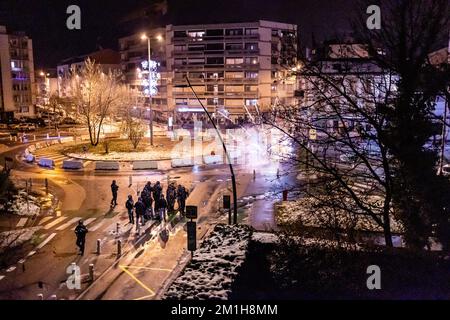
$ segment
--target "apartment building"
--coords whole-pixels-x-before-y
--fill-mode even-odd
[[[170,81],[166,62],[166,28],[156,28],[151,30],[147,30],[125,37],[119,39],[120,61],[124,82],[132,89],[138,92],[136,99],[136,105],[142,117],[148,118],[150,113],[150,92],[152,97],[151,101],[152,105],[152,109],[156,118],[167,119],[169,112],[169,108],[167,96],[167,82]],[[150,39],[151,61],[151,65],[148,64],[148,39]],[[149,83],[149,72],[151,72],[151,83]]]
[[[38,109],[39,109],[48,105],[50,97],[58,94],[58,80],[56,74],[56,69],[48,69],[46,70],[37,70],[35,75],[36,85],[36,91],[35,89],[36,97],[36,111],[38,114]]]
[[[12,118],[27,117],[34,117],[35,113],[35,93],[34,95],[35,85],[33,51],[32,40],[22,32],[7,33],[6,26],[0,26],[0,70],[1,74],[0,81],[0,115],[2,122]]]
[[[248,23],[233,23],[198,25],[167,25],[166,30],[166,42],[167,68],[172,80],[168,85],[168,99],[169,109],[174,111],[175,117],[203,113],[200,105],[189,88],[181,87],[187,83],[184,77],[188,77],[195,91],[208,111],[219,117],[223,116],[233,120],[240,116],[248,116],[269,111],[272,105],[279,103],[294,103],[295,78],[288,76],[291,70],[297,63],[297,25],[260,20]]]

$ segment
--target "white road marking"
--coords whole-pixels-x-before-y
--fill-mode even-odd
[[[98,218],[90,218],[84,221],[84,225],[87,226],[96,220]]]
[[[8,273],[14,271],[16,268],[16,266],[12,266],[5,271],[8,272]]]
[[[106,220],[104,219],[102,220],[91,229],[90,231],[95,231],[99,229],[105,222]]]
[[[0,275],[0,280],[4,279],[6,277],[4,275]]]
[[[73,218],[69,221],[62,225],[55,229],[58,231],[64,230],[81,219],[80,217],[77,217]]]
[[[32,251],[28,253],[27,257],[29,257],[33,256],[36,252],[37,251]]]
[[[17,224],[16,227],[23,227],[26,223],[28,219],[29,218],[21,218]]]
[[[53,233],[45,239],[36,249],[41,249],[43,247],[56,236],[56,233]],[[31,253],[30,251],[30,253],[29,256]]]
[[[21,264],[25,263],[26,259],[22,259],[17,262],[20,264]]]
[[[49,216],[47,217],[45,217],[42,219],[41,220],[39,223],[39,225],[41,225],[50,220],[55,217]]]
[[[52,222],[48,224],[45,227],[44,225],[44,229],[48,230],[49,229],[53,227],[63,221],[67,219],[67,217],[60,217],[58,218]]]
[[[87,167],[88,165],[92,163],[92,161],[88,160],[89,161],[85,161],[83,164],[83,167]]]

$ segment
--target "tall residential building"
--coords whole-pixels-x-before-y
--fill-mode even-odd
[[[114,50],[110,49],[103,49],[89,54],[68,58],[60,62],[57,67],[58,89],[59,97],[64,98],[70,98],[70,84],[69,79],[72,68],[77,69],[82,68],[87,58],[93,61],[101,67],[102,71],[106,72],[113,71],[120,71],[120,57],[118,52]]]
[[[131,89],[135,89],[139,93],[136,102],[136,106],[142,111],[141,115],[144,117],[149,117],[150,98],[150,89],[152,94],[152,107],[155,117],[167,119],[169,108],[167,97],[167,85],[169,74],[167,73],[166,62],[166,32],[165,28],[156,28],[151,30],[144,30],[140,33],[125,37],[119,39],[119,44],[121,67],[124,82],[129,85]],[[150,38],[151,60],[151,67],[148,66],[148,39],[142,37],[144,33]],[[151,73],[151,85],[148,83],[149,75],[149,69]]]
[[[32,40],[23,33],[17,32],[8,34],[5,26],[0,26],[0,69],[1,73],[0,82],[0,115],[2,120],[12,119],[14,117],[33,117],[35,114],[34,109],[35,101],[35,97],[34,93],[35,87],[33,52]]]
[[[189,88],[180,86],[187,84],[184,77],[188,77],[195,91],[208,110],[219,117],[223,116],[234,120],[239,116],[268,112],[274,104],[294,104],[295,78],[288,75],[297,63],[297,25],[260,20],[248,23],[231,23],[200,25],[170,25],[166,27],[166,41],[167,69],[173,81],[167,85],[169,110],[174,111],[176,117],[203,113],[200,105]]]

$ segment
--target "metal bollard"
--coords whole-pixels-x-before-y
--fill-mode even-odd
[[[94,264],[89,264],[89,277],[90,281],[94,281]]]
[[[277,170],[277,179],[281,178],[280,177],[279,167]]]
[[[48,180],[49,179],[45,178],[45,184],[46,192],[48,195]]]
[[[44,300],[43,294],[41,293],[39,294],[37,294],[38,300]]]
[[[97,239],[97,248],[96,253],[99,255],[101,252],[101,240],[99,239]]]
[[[256,178],[256,170],[253,170],[253,180],[257,179]]]
[[[120,231],[120,223],[116,223],[116,234],[119,235]]]
[[[47,132],[46,139],[49,139],[49,133],[48,134]]]
[[[121,256],[122,251],[121,244],[122,246],[122,241],[120,240],[118,240],[117,243],[117,255],[120,256]]]
[[[10,141],[14,140],[13,139],[12,135],[10,135]]]

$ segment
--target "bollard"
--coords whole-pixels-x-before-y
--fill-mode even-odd
[[[94,264],[89,264],[89,277],[90,281],[94,281]]]
[[[49,139],[49,133],[48,134],[47,132],[46,139]]]
[[[25,261],[19,261],[18,265],[19,263],[19,268],[21,268],[23,273],[24,271],[25,273]]]
[[[277,167],[277,179],[281,178],[280,177],[279,167],[278,169]]]
[[[45,178],[45,182],[46,194],[48,194],[48,180],[49,179]]]
[[[120,239],[119,241],[118,239],[117,244],[117,255],[120,256],[121,256],[122,251],[121,244],[122,244]]]
[[[17,136],[15,136],[14,139],[15,142],[17,142]]]
[[[36,141],[36,135],[33,135],[33,140]]]
[[[287,201],[288,194],[288,190],[283,190],[283,201]]]
[[[32,180],[33,179],[29,178],[29,185],[28,183],[29,187],[29,190],[31,193],[32,189]]]
[[[43,294],[41,293],[39,294],[37,294],[38,300],[44,300]]]
[[[10,141],[14,140],[13,139],[12,135],[10,135]]]
[[[253,180],[257,179],[256,178],[256,170],[253,170]]]
[[[116,234],[119,235],[120,231],[120,223],[116,223]]]
[[[101,240],[99,239],[97,239],[97,249],[96,253],[99,255],[101,252]]]

